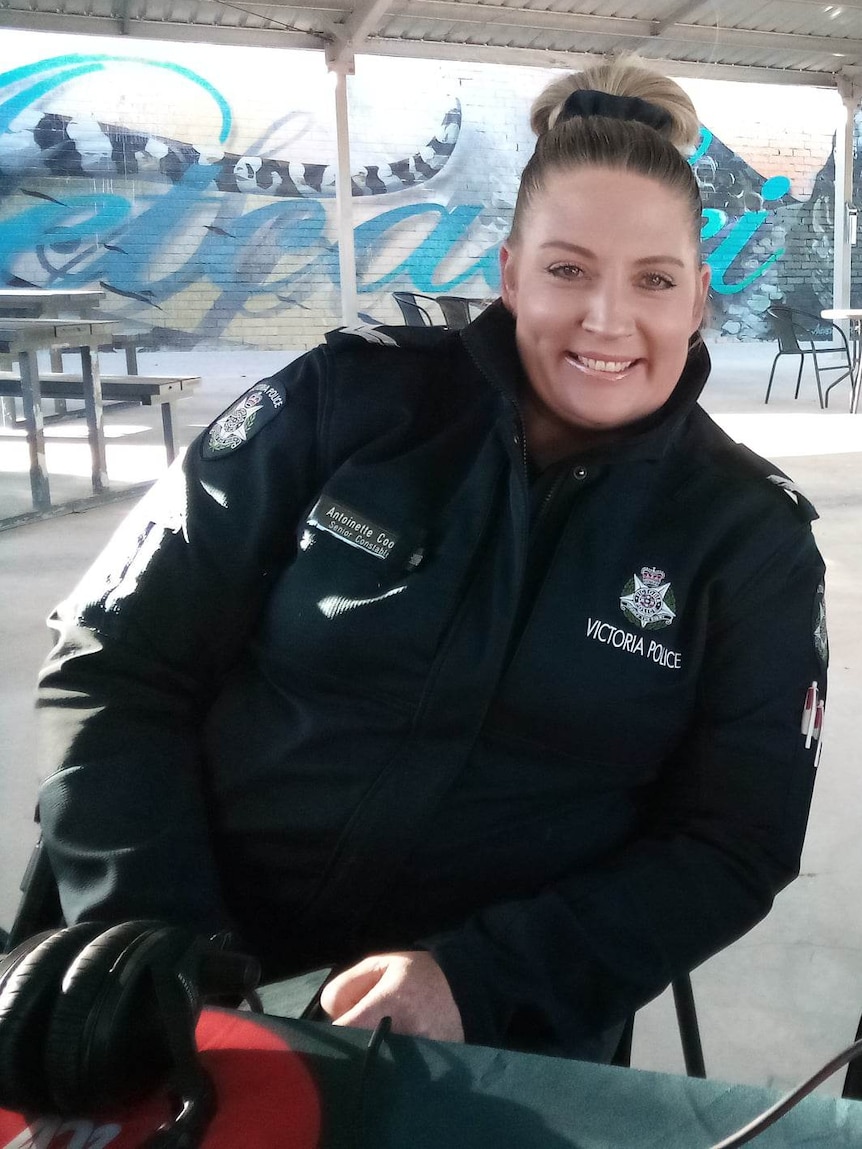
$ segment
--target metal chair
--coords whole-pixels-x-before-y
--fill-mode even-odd
[[[0,944],[0,950],[8,952],[40,931],[58,928],[64,924],[55,880],[41,837],[33,850],[21,884],[22,897],[13,924],[5,941]],[[686,1072],[689,1076],[705,1078],[706,1074],[698,1023],[690,978],[687,974],[673,981],[672,987]],[[612,1063],[619,1066],[630,1067],[634,1021],[633,1016],[628,1019]],[[856,1062],[849,1068],[846,1089],[851,1087],[850,1075],[854,1072],[856,1093],[845,1093],[845,1096],[862,1097],[862,1062]]]
[[[458,330],[468,325],[475,318],[474,309],[478,314],[482,309],[482,305],[476,301],[465,297],[442,295],[435,298],[441,310],[447,327],[452,330]]]
[[[846,378],[852,378],[853,360],[847,338],[839,326],[810,313],[776,305],[767,309],[780,348],[773,361],[764,401],[768,403],[778,360],[784,355],[799,356],[799,362],[794,399],[798,398],[806,355],[810,356],[813,363],[820,407],[828,407],[828,396],[831,389]],[[830,334],[835,332],[841,341],[836,345],[824,346],[815,345],[824,337],[818,333],[825,328],[830,329]],[[823,391],[821,377],[823,372],[843,372]],[[823,357],[839,355],[841,362],[822,362]]]
[[[397,291],[392,293],[394,298],[400,309],[406,325],[422,327],[431,326],[441,326],[446,324],[435,323],[426,307],[417,301],[422,300],[429,304],[436,305],[437,300],[432,297],[415,293]]]
[[[686,1073],[689,1077],[706,1078],[706,1073],[698,1022],[690,977],[686,974],[672,981],[672,989]],[[634,1014],[627,1021],[612,1063],[617,1066],[630,1067],[631,1057],[634,1023]]]

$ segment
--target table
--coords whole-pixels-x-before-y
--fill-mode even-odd
[[[65,320],[46,318],[4,318],[0,315],[0,354],[17,361],[21,380],[25,422],[30,459],[30,483],[34,510],[41,511],[51,508],[50,486],[45,461],[44,426],[37,354],[39,350],[57,351],[68,349],[80,351],[84,389],[84,398],[92,465],[92,484],[94,494],[100,494],[108,489],[98,351],[98,346],[110,338],[113,327],[112,321],[87,319]]]
[[[202,1149],[396,1149],[708,1149],[772,1106],[780,1094],[763,1088],[396,1036],[387,1036],[373,1056],[367,1056],[369,1033],[310,1021],[290,1021],[207,1007],[196,1030],[202,1060],[214,1081],[219,1104]],[[166,1097],[153,1095],[136,1105],[87,1119],[30,1118],[30,1137],[23,1117],[0,1110],[0,1145],[5,1149],[39,1144],[45,1149],[103,1145],[124,1149],[139,1146],[167,1114]],[[862,1103],[813,1093],[752,1142],[760,1149],[858,1149],[862,1143]]]
[[[389,1036],[366,1073],[361,1144],[381,1149],[438,1149],[442,1146],[476,1149],[705,1149],[749,1122],[781,1096],[766,1089],[569,1060]],[[277,1022],[293,1048],[305,1052],[306,1061],[323,1094],[325,1121],[321,1149],[351,1144],[351,1133],[336,1118],[350,1121],[368,1035],[304,1021]],[[800,1149],[817,1144],[832,1149],[858,1149],[862,1142],[862,1103],[812,1095],[753,1143],[766,1149]],[[340,1098],[338,1115],[324,1102]]]
[[[29,288],[2,288],[0,292],[0,316],[24,318],[60,317],[65,313],[81,317],[98,308],[106,293],[103,289],[51,289]]]
[[[98,309],[106,294],[102,288],[61,289],[49,288],[0,288],[0,317],[33,318],[57,318],[72,316],[85,319]],[[62,359],[58,350],[51,350],[51,367],[53,371],[62,371]]]
[[[862,389],[862,308],[840,308],[822,310],[820,314],[822,318],[835,322],[845,320],[849,322],[852,347],[852,364],[850,413],[854,414],[858,412],[860,393]]]

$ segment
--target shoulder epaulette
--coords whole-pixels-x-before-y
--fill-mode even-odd
[[[819,517],[815,507],[790,477],[769,461],[762,457],[742,443],[734,443],[735,454],[748,468],[785,493],[797,509],[799,516],[809,523]]]
[[[434,348],[448,333],[448,329],[441,326],[435,327],[416,327],[389,325],[358,324],[339,328],[326,334],[325,338],[327,346],[335,350],[344,349],[355,346],[357,340],[373,345],[417,349]]]

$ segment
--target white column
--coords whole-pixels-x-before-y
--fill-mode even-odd
[[[842,106],[836,130],[835,155],[834,212],[834,245],[833,308],[846,308],[850,306],[851,253],[849,208],[852,204],[853,192],[853,173],[854,116],[859,103],[860,91],[858,82],[839,77],[838,90],[842,100]]]
[[[334,59],[327,54],[327,65],[335,79],[335,96],[337,147],[336,211],[338,228],[338,242],[341,291],[342,325],[354,325],[358,323],[358,304],[352,205],[347,76],[354,73],[354,60],[352,56]]]

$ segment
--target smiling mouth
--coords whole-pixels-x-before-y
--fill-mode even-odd
[[[580,370],[610,379],[620,379],[640,360],[635,359],[629,360],[600,360],[568,352],[565,357],[568,362]]]

